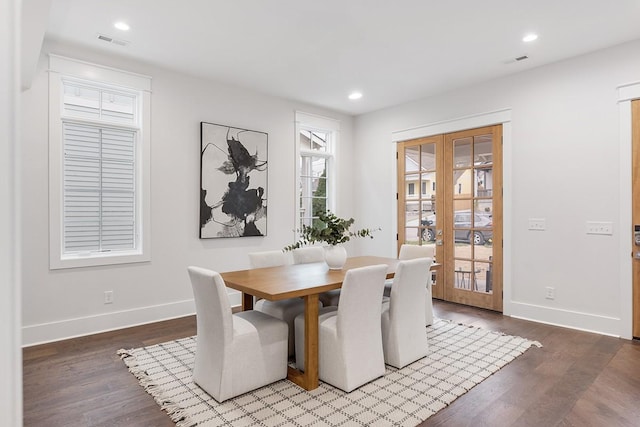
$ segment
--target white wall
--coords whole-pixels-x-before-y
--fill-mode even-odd
[[[20,2],[13,0],[0,0],[0,201],[0,269],[0,341],[2,348],[0,356],[0,410],[3,425],[17,427],[22,425],[22,362],[20,344],[20,285],[19,256],[20,238],[17,228],[19,222],[18,191],[19,186],[17,158],[18,146],[18,104],[19,73],[18,68],[20,60],[19,52],[20,16],[19,10]]]
[[[381,224],[383,237],[366,244],[377,253],[392,256],[395,247],[387,242],[395,238],[395,148],[391,142],[391,132],[423,125],[507,108],[511,108],[511,145],[504,150],[511,156],[504,159],[511,175],[505,186],[511,188],[507,222],[511,227],[505,230],[505,247],[511,248],[510,283],[505,283],[505,296],[510,292],[511,299],[504,302],[511,315],[614,335],[629,336],[631,284],[627,279],[630,262],[628,255],[621,261],[621,248],[630,236],[630,224],[620,224],[620,206],[625,206],[631,191],[620,193],[620,159],[631,159],[619,150],[620,140],[617,85],[640,80],[640,41],[613,48],[400,106],[360,116],[355,121],[356,149],[360,158],[356,175],[363,186],[356,205],[359,209],[356,214],[366,222]],[[614,225],[614,236],[586,235],[585,221],[611,221]],[[546,232],[536,232],[527,230],[528,218],[546,218]],[[556,300],[545,300],[546,286],[555,286]],[[622,169],[631,167],[625,163]]]
[[[341,120],[341,146],[337,154],[345,160],[351,157],[352,117],[293,102],[172,72],[132,61],[109,57],[77,47],[58,45],[45,41],[44,51],[152,76],[151,217],[151,262],[147,263],[50,271],[48,267],[48,250],[47,91],[46,56],[41,57],[40,64],[31,88],[22,94],[23,112],[22,130],[23,142],[23,255],[25,262],[23,273],[23,341],[26,345],[194,313],[192,293],[186,270],[187,265],[197,265],[220,271],[248,268],[247,252],[281,248],[293,240],[295,195],[294,188],[294,113],[296,109]],[[205,121],[268,132],[269,155],[268,198],[268,235],[263,237],[199,240],[199,216],[200,121]],[[350,216],[354,196],[349,186],[340,186],[337,211]],[[338,166],[338,177],[349,176],[350,164],[341,161]],[[103,305],[104,290],[114,290],[114,304]],[[231,302],[240,302],[237,292]]]

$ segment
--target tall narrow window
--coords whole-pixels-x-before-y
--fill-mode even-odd
[[[320,213],[334,209],[333,169],[334,165],[334,150],[338,135],[339,127],[339,122],[329,119],[303,113],[296,111],[296,128],[297,142],[296,147],[298,160],[297,169],[297,190],[296,216],[298,220],[297,229],[305,225],[312,225]]]
[[[150,83],[148,78],[58,57],[52,55],[50,79],[50,219],[51,232],[50,268],[60,268],[144,261],[149,259],[148,251],[149,149],[149,117],[148,108]],[[76,75],[80,69],[91,70],[95,80],[80,79]]]

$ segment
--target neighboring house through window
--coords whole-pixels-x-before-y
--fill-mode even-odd
[[[150,78],[139,75],[51,55],[50,60],[50,127],[49,131],[50,163],[50,264],[51,269],[145,261],[149,259],[149,225]]]
[[[334,210],[334,154],[339,132],[339,122],[332,119],[300,112],[296,112],[296,127],[297,175],[296,186],[297,190],[296,217],[298,221],[297,228],[301,228],[303,224],[310,226],[319,214],[327,210]]]

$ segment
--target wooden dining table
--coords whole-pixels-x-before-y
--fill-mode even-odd
[[[303,298],[305,305],[304,315],[305,319],[305,368],[303,373],[289,365],[287,378],[308,391],[314,389],[319,386],[318,367],[318,298],[321,293],[341,287],[347,271],[354,268],[382,264],[387,265],[387,278],[394,278],[399,259],[373,256],[349,257],[341,270],[330,270],[325,262],[318,263],[298,264],[244,270],[221,273],[223,279],[228,287],[242,292],[242,310],[249,310],[253,309],[253,296],[273,301],[282,300],[290,298]]]

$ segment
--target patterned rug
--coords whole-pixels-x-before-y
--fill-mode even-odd
[[[430,417],[533,346],[541,347],[540,343],[519,337],[436,319],[433,326],[426,328],[430,345],[430,355],[400,370],[387,366],[384,376],[348,394],[323,382],[314,391],[306,391],[285,379],[219,404],[192,382],[191,372],[196,347],[195,336],[142,348],[118,351],[124,362],[146,390],[169,415],[178,427],[197,426],[383,426],[414,426]]]

